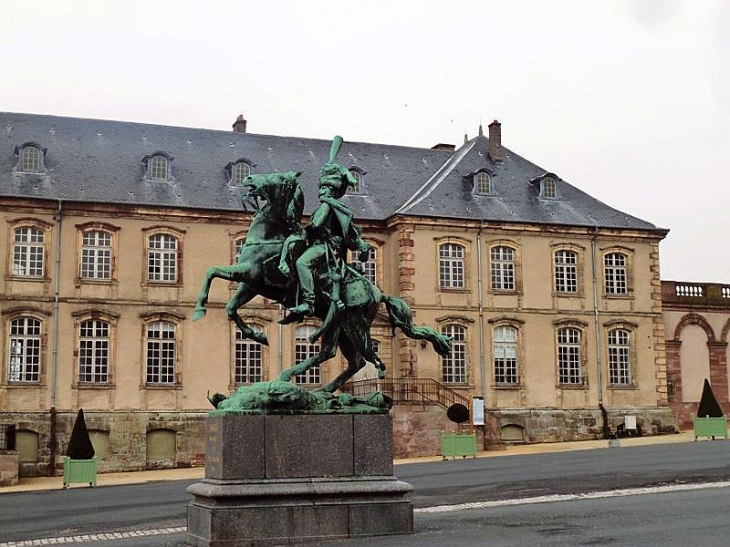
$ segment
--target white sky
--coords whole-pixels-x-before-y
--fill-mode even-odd
[[[662,279],[730,283],[730,254],[724,244],[730,231],[730,205],[724,161],[730,152],[730,2],[719,0],[503,1],[469,0],[236,0],[92,0],[0,0],[2,19],[0,110],[133,121],[228,130],[239,113],[246,115],[249,132],[327,138],[340,133],[346,140],[428,147],[440,142],[461,145],[465,132],[473,138],[481,121],[501,120],[504,145],[614,207],[672,230],[661,246]]]

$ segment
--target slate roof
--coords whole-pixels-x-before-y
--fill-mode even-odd
[[[289,137],[112,121],[0,112],[0,195],[78,201],[239,211],[241,188],[229,185],[225,165],[243,158],[252,161],[254,173],[301,170],[300,182],[305,193],[308,213],[317,203],[316,190],[319,171],[328,158],[330,140]],[[358,167],[363,173],[364,194],[343,197],[359,219],[384,220],[396,214],[527,223],[659,230],[655,225],[615,210],[560,179],[557,200],[540,199],[539,185],[529,182],[547,172],[503,147],[503,161],[494,163],[487,154],[489,140],[482,134],[455,151],[345,141],[336,160],[349,168]],[[32,141],[46,149],[46,175],[14,173],[16,147]],[[145,181],[142,158],[159,150],[173,157],[172,168],[173,182]],[[495,192],[488,197],[473,194],[472,174],[484,168],[491,174]]]

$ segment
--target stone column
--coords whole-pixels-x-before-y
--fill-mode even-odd
[[[414,226],[408,224],[398,225],[398,279],[400,296],[411,308],[415,302],[414,298],[416,266],[415,257],[415,243],[413,238]],[[400,377],[416,376],[417,356],[417,342],[407,337],[401,332],[397,330],[396,339],[399,349]],[[416,314],[413,310],[414,321]]]
[[[728,386],[727,363],[726,355],[728,343],[723,341],[708,341],[710,369],[710,381],[714,395],[726,414],[730,411],[730,405],[728,399]]]
[[[664,322],[662,306],[662,290],[660,276],[659,251],[659,241],[651,244],[650,260],[651,290],[652,309],[653,339],[655,370],[657,401],[658,406],[666,406],[668,403],[668,389],[667,382],[668,378],[667,359],[665,348],[665,337]]]

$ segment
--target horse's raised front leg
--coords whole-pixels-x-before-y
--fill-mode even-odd
[[[244,283],[241,283],[232,297],[226,305],[226,312],[230,320],[234,322],[240,330],[243,338],[252,340],[264,345],[268,345],[268,341],[265,333],[255,330],[245,323],[238,313],[238,309],[247,303],[255,297],[257,292]]]
[[[193,316],[193,321],[197,321],[206,315],[206,310],[205,305],[207,304],[209,293],[213,279],[219,278],[231,281],[242,281],[244,273],[244,265],[240,264],[230,266],[214,266],[209,268],[206,272],[202,286],[197,298],[195,310]]]
[[[295,376],[304,373],[314,366],[317,366],[335,356],[337,351],[337,343],[340,333],[340,327],[333,327],[325,333],[322,339],[320,352],[302,362],[297,364],[281,373],[278,380],[283,381],[290,381]]]

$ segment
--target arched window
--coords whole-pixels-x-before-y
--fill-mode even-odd
[[[37,173],[42,172],[42,158],[41,151],[36,146],[28,145],[22,149],[22,155],[20,165],[21,171],[31,173]]]
[[[79,383],[105,383],[109,382],[110,360],[110,323],[96,318],[80,322],[78,337],[79,337],[78,360]]]
[[[622,253],[614,252],[604,255],[605,290],[607,294],[627,294],[628,290],[627,263],[627,256]]]
[[[147,280],[151,282],[171,282],[173,283],[178,281],[178,240],[175,236],[165,233],[157,233],[149,236],[147,240],[148,244],[148,271]]]
[[[309,342],[309,338],[317,329],[313,326],[305,326],[296,327],[295,335],[294,358],[294,364],[300,363],[319,353],[320,349],[320,343],[313,344]],[[306,373],[296,376],[295,379],[297,383],[306,384],[321,384],[321,378],[320,367],[318,366],[309,369]]]
[[[578,328],[570,327],[564,327],[557,330],[557,354],[559,383],[566,385],[579,385],[583,383],[582,366],[582,332]]]
[[[578,256],[576,252],[569,250],[557,250],[554,255],[555,291],[559,293],[578,293]]]
[[[243,180],[247,177],[251,175],[251,165],[244,161],[239,161],[233,165],[232,170],[232,184],[242,184]]]
[[[489,195],[493,193],[492,185],[492,181],[490,175],[486,172],[480,172],[475,175],[475,190],[477,194],[482,195]]]
[[[496,246],[491,248],[490,256],[491,262],[491,279],[493,291],[513,291],[516,289],[515,280],[515,250],[506,246]]]
[[[608,331],[608,357],[609,383],[613,385],[631,385],[632,381],[631,374],[631,353],[630,332],[625,329],[618,328]]]
[[[493,336],[494,378],[495,384],[519,384],[518,348],[518,332],[516,328],[506,325],[494,327]]]
[[[9,382],[39,382],[40,378],[42,338],[42,321],[32,317],[22,316],[14,319],[10,322],[9,351],[9,361],[8,378]]]
[[[249,384],[263,381],[263,346],[259,343],[249,339],[244,339],[240,330],[236,327],[235,332],[234,367],[234,380],[235,384]],[[262,332],[261,326],[252,324],[251,328],[256,331]]]
[[[547,176],[542,179],[541,184],[541,197],[551,199],[557,198],[557,182],[555,178]]]
[[[161,155],[153,155],[149,161],[149,177],[153,180],[164,181],[168,180],[168,159]]]
[[[45,231],[35,226],[25,226],[14,229],[13,260],[12,273],[15,276],[32,277],[43,277],[45,272],[44,266],[45,248]]]
[[[465,254],[463,245],[451,243],[446,243],[439,246],[439,284],[441,288],[464,288],[465,284],[464,275],[464,258]]]
[[[146,325],[146,384],[174,384],[176,380],[176,362],[177,352],[176,325],[167,321],[154,321]]]
[[[448,324],[443,326],[441,330],[443,334],[452,338],[452,349],[448,356],[441,358],[442,366],[442,376],[444,383],[462,384],[467,382],[467,358],[466,335],[466,328],[460,325]]]
[[[112,275],[112,234],[102,230],[92,230],[83,233],[82,238],[80,273],[82,279],[110,280]]]

